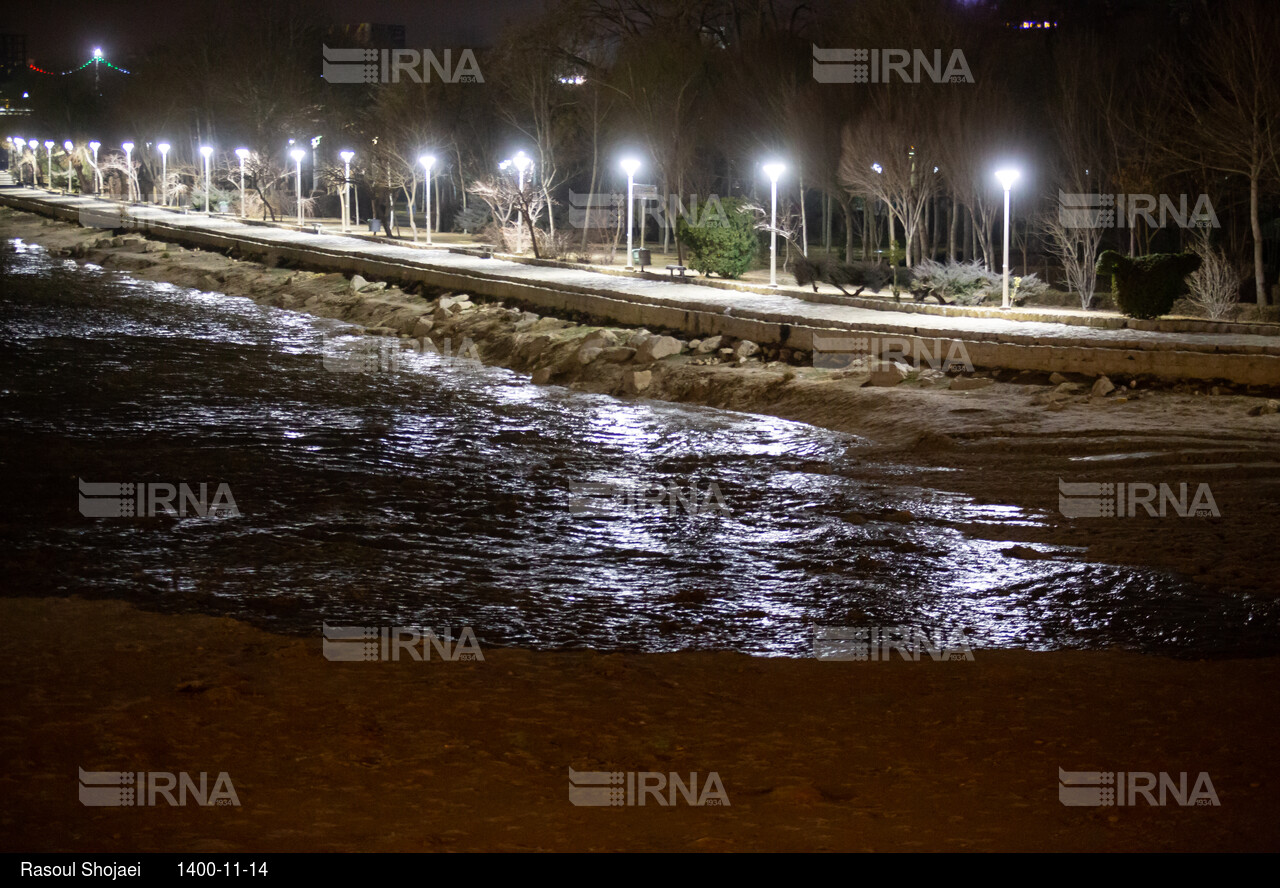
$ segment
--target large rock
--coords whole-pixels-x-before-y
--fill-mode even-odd
[[[652,371],[629,370],[624,372],[623,379],[624,390],[628,393],[633,394],[639,394],[648,388],[652,382]]]
[[[617,346],[603,349],[600,356],[603,361],[610,363],[625,363],[633,358],[636,353],[635,349],[625,346]]]
[[[749,340],[742,340],[736,347],[734,351],[739,358],[745,358],[750,357],[756,354],[760,351],[759,345]]]
[[[469,296],[464,295],[460,296],[444,296],[439,299],[439,308],[454,314],[474,308],[474,304],[470,302]]]
[[[433,320],[425,316],[418,318],[411,335],[415,338],[422,338],[430,333],[434,325]]]
[[[664,358],[672,355],[679,354],[682,348],[679,340],[669,336],[651,336],[640,343],[636,350],[636,360],[641,363],[646,363]]]
[[[701,340],[697,348],[698,353],[704,354],[708,354],[716,352],[722,347],[724,336],[714,336]]]
[[[654,335],[646,329],[641,328],[633,332],[626,343],[629,347],[636,348],[646,339]]]
[[[953,391],[969,391],[982,389],[991,386],[994,382],[992,378],[958,376],[952,379],[949,388]]]
[[[606,329],[601,329],[592,332],[586,338],[583,343],[584,347],[589,346],[598,346],[602,348],[609,348],[619,345],[620,340],[618,336],[614,331]]]
[[[1248,415],[1253,416],[1272,415],[1280,412],[1280,401],[1274,400],[1267,400],[1266,402],[1251,407],[1248,411]]]
[[[897,385],[905,380],[910,371],[907,365],[892,361],[872,362],[869,368],[870,373],[867,384],[874,387],[888,387]]]
[[[531,378],[531,382],[536,385],[545,385],[549,383],[551,378],[552,372],[550,368],[543,367],[533,371]]]
[[[1062,384],[1068,382],[1068,379],[1060,373],[1056,372],[1050,374],[1049,380],[1050,384],[1057,386]]]
[[[604,350],[598,346],[588,346],[580,348],[576,354],[577,361],[584,366],[589,364],[601,355]]]
[[[1109,378],[1104,375],[1097,378],[1092,387],[1091,391],[1091,395],[1095,397],[1103,397],[1114,391],[1115,387]]]

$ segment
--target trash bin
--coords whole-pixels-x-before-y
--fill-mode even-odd
[[[379,219],[375,218],[372,218],[368,221],[370,233],[376,235],[380,233],[381,227],[381,223]]]
[[[638,266],[642,269],[651,264],[651,253],[650,249],[636,248],[632,252],[632,265]]]

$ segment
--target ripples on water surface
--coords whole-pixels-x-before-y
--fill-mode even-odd
[[[321,336],[336,324],[244,300],[143,281],[54,258],[37,247],[11,241],[2,248],[1,439],[9,508],[3,531],[9,594],[77,594],[133,600],[153,608],[228,614],[290,632],[317,635],[321,623],[473,628],[482,644],[625,650],[733,649],[756,654],[811,656],[813,626],[967,626],[975,647],[1124,647],[1185,656],[1275,652],[1278,621],[1273,605],[1208,590],[1156,572],[1057,560],[1029,561],[1002,556],[1004,544],[969,538],[963,529],[981,523],[1038,522],[1041,516],[904,484],[892,488],[859,480],[851,437],[776,419],[537,387],[515,374],[428,354],[407,356],[396,374],[331,373],[322,367]],[[77,481],[227,482],[242,515],[232,518],[84,519],[77,511]],[[600,516],[579,508],[623,503],[583,484],[702,491],[707,512],[641,503]],[[915,521],[852,523],[842,515],[909,509]],[[727,510],[714,509],[713,483]]]

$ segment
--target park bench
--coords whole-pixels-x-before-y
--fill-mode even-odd
[[[673,280],[677,275],[682,279],[684,279],[687,270],[685,266],[677,264],[670,264],[665,266]]]

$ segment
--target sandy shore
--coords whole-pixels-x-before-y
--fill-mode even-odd
[[[735,654],[613,655],[488,650],[482,662],[337,663],[322,658],[319,641],[277,637],[229,619],[148,614],[121,603],[58,599],[2,600],[5,712],[0,743],[6,762],[0,832],[5,851],[693,850],[1280,850],[1280,759],[1273,755],[1280,659],[1188,663],[1115,652],[1072,653],[976,652],[973,662],[829,662],[751,658]],[[77,801],[77,769],[228,773],[241,805],[233,807],[84,807]],[[727,806],[576,807],[568,799],[568,770],[717,772],[730,801]],[[1057,795],[1059,769],[1208,773],[1220,806],[1191,806],[1065,807]]]

